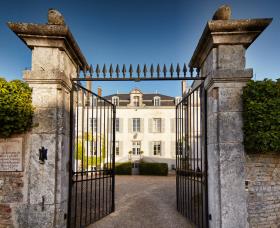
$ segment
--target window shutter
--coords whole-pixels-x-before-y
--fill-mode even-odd
[[[149,155],[152,156],[154,155],[153,147],[153,143],[151,140],[149,143]]]
[[[119,118],[119,133],[122,133],[123,131],[123,119],[121,118]]]
[[[173,133],[175,133],[175,118],[171,118],[173,119],[170,119],[171,131]]]
[[[143,133],[144,133],[144,118],[140,118],[140,132]]]
[[[165,154],[165,142],[163,141],[161,141],[161,156],[163,156],[164,158]]]
[[[153,120],[150,118],[148,119],[148,123],[149,127],[148,125],[149,131],[149,133],[153,133]]]
[[[163,118],[161,118],[161,133],[164,133],[165,129],[165,119]]]
[[[128,120],[128,132],[131,133],[132,131],[132,121],[133,121],[130,117]]]

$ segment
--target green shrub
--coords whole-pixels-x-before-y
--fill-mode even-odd
[[[32,120],[34,109],[32,105],[32,91],[30,87],[26,83],[19,80],[16,80],[8,82],[4,79],[0,77],[0,137],[7,137],[14,133],[22,133],[28,130],[32,127]]]
[[[280,152],[280,80],[274,81],[265,79],[264,81],[250,81],[244,90],[243,95],[243,106],[244,110],[243,114],[244,124],[243,131],[244,129],[244,145],[247,152],[258,153],[263,152]]]
[[[132,163],[130,162],[127,162],[123,163],[115,163],[115,174],[118,175],[131,175],[132,173]]]
[[[167,176],[168,174],[168,164],[166,163],[146,163],[143,162],[139,163],[139,174],[142,175],[150,175]]]

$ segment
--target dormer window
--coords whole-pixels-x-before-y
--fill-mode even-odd
[[[160,106],[160,97],[154,97],[154,106]]]
[[[137,107],[141,106],[140,105],[140,97],[138,96],[133,96],[133,105]]]
[[[119,106],[119,97],[115,96],[113,97],[112,98],[112,102],[115,106]]]
[[[182,99],[182,97],[176,97],[175,99],[175,103],[176,105],[180,103]]]

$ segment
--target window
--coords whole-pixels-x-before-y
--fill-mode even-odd
[[[159,118],[154,118],[153,121],[153,132],[158,133],[162,132],[161,131],[161,119]]]
[[[115,121],[115,128],[116,132],[119,132],[119,118],[116,118]]]
[[[138,107],[139,105],[140,107],[140,97],[138,96],[134,96],[133,99],[133,105]]]
[[[161,142],[160,141],[157,141],[153,142],[153,154],[157,156],[160,156],[161,154]]]
[[[113,97],[112,98],[112,102],[115,106],[119,106],[119,97],[115,96]]]
[[[160,106],[160,97],[154,97],[154,106]]]
[[[133,141],[132,144],[132,154],[135,155],[140,155],[141,146],[141,142],[139,141]]]
[[[133,118],[133,132],[140,132],[140,118]]]
[[[119,148],[119,141],[116,141],[115,144],[115,152],[116,156],[119,156],[119,151],[120,153]]]
[[[96,118],[89,118],[89,122],[90,130],[94,130],[92,131],[95,132],[97,131],[97,122]]]

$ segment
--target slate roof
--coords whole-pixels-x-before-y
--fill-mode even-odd
[[[161,103],[160,107],[161,106],[175,106],[175,98],[167,95],[152,93],[154,94],[147,93],[149,94],[144,94],[142,95],[143,99],[143,103],[147,106],[154,106],[154,105],[153,101],[154,97],[160,97]],[[106,96],[104,98],[111,101],[113,99],[111,98],[115,96],[119,97],[119,106],[127,106],[130,102],[130,94],[114,94]]]

